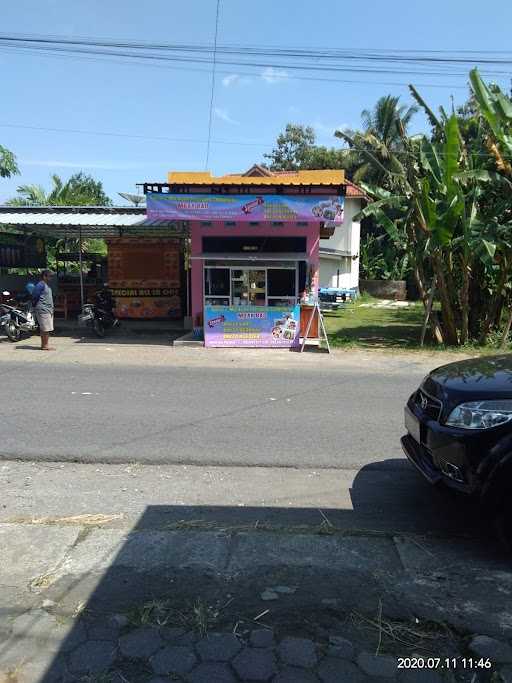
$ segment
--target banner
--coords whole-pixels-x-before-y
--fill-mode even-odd
[[[288,308],[275,307],[241,306],[230,307],[216,306],[205,306],[204,313],[204,329],[205,347],[269,347],[286,348],[298,346],[300,329],[300,305]]]
[[[195,194],[175,194],[147,193],[147,215],[149,219],[155,220],[259,222],[295,222],[299,221],[324,223],[333,226],[342,225],[344,215],[344,197],[336,195],[313,196],[291,195],[235,195]]]

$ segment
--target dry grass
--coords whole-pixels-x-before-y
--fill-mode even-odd
[[[426,622],[409,623],[384,617],[382,613],[382,604],[380,601],[376,618],[366,616],[355,610],[351,613],[350,618],[353,625],[359,629],[376,632],[377,638],[376,655],[380,654],[382,649],[392,644],[410,650],[420,650],[430,653],[438,653],[440,649],[439,645],[440,641],[453,639],[453,634],[446,625],[435,622]]]

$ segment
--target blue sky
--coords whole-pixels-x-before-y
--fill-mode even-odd
[[[106,191],[119,204],[118,191],[134,192],[137,181],[165,181],[167,170],[204,170],[211,80],[209,65],[150,65],[106,58],[85,59],[14,52],[0,48],[0,74],[3,96],[0,111],[0,142],[18,156],[21,175],[9,180],[0,179],[0,202],[14,195],[19,183],[38,183],[48,186],[52,172],[65,177],[82,169],[103,181]],[[260,0],[256,4],[240,0],[221,0],[218,42],[224,44],[306,47],[450,50],[508,50],[512,20],[512,4],[503,0],[487,0],[483,13],[481,0],[408,0],[349,2],[341,0],[319,0],[315,3],[296,0]],[[220,66],[214,97],[213,140],[209,167],[215,174],[240,171],[263,159],[263,153],[270,150],[278,134],[289,121],[315,126],[319,143],[338,145],[331,132],[338,126],[358,127],[361,109],[371,107],[380,96],[391,92],[409,101],[406,85],[410,78],[404,75],[336,74],[332,77],[353,83],[300,80],[291,70]],[[173,43],[213,43],[216,0],[153,0],[149,3],[130,0],[19,0],[14,3],[3,2],[1,30],[2,34],[46,34]],[[459,103],[466,97],[464,76],[419,76],[413,79],[430,104],[450,106],[450,95]],[[34,128],[68,129],[118,134],[100,135],[45,131]],[[426,125],[420,115],[413,125],[418,130]],[[327,74],[306,74],[321,77]]]

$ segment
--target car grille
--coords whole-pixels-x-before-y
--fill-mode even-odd
[[[419,389],[416,394],[415,403],[420,406],[424,413],[428,415],[432,420],[439,421],[442,409],[442,402],[439,400],[432,397],[425,392],[421,389]]]

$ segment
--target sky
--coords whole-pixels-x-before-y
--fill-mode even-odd
[[[21,174],[11,179],[0,179],[0,203],[15,195],[17,185],[35,183],[50,187],[50,177],[54,172],[65,179],[80,169],[101,180],[115,204],[125,204],[117,192],[136,192],[136,182],[165,182],[169,170],[205,170],[212,78],[210,64],[144,63],[106,57],[69,57],[8,50],[0,46],[1,105],[0,110],[0,143],[16,154]],[[462,75],[429,75],[329,73],[282,68],[283,58],[273,58],[276,63],[260,67],[218,65],[213,96],[212,139],[208,168],[215,174],[236,173],[264,160],[263,154],[270,151],[279,132],[290,122],[314,126],[318,144],[340,146],[332,131],[341,127],[358,128],[361,110],[372,107],[380,96],[392,93],[411,103],[406,84],[412,80],[432,107],[465,101],[467,79]],[[406,50],[508,50],[512,20],[512,3],[506,0],[487,0],[484,13],[481,0],[406,0],[350,2],[343,0],[260,0],[256,4],[240,0],[219,0],[218,45]],[[171,43],[213,45],[217,0],[153,0],[149,3],[130,0],[19,0],[3,4],[0,34],[29,34]],[[413,119],[413,133],[428,128],[423,115]],[[507,88],[509,77],[492,78]]]

